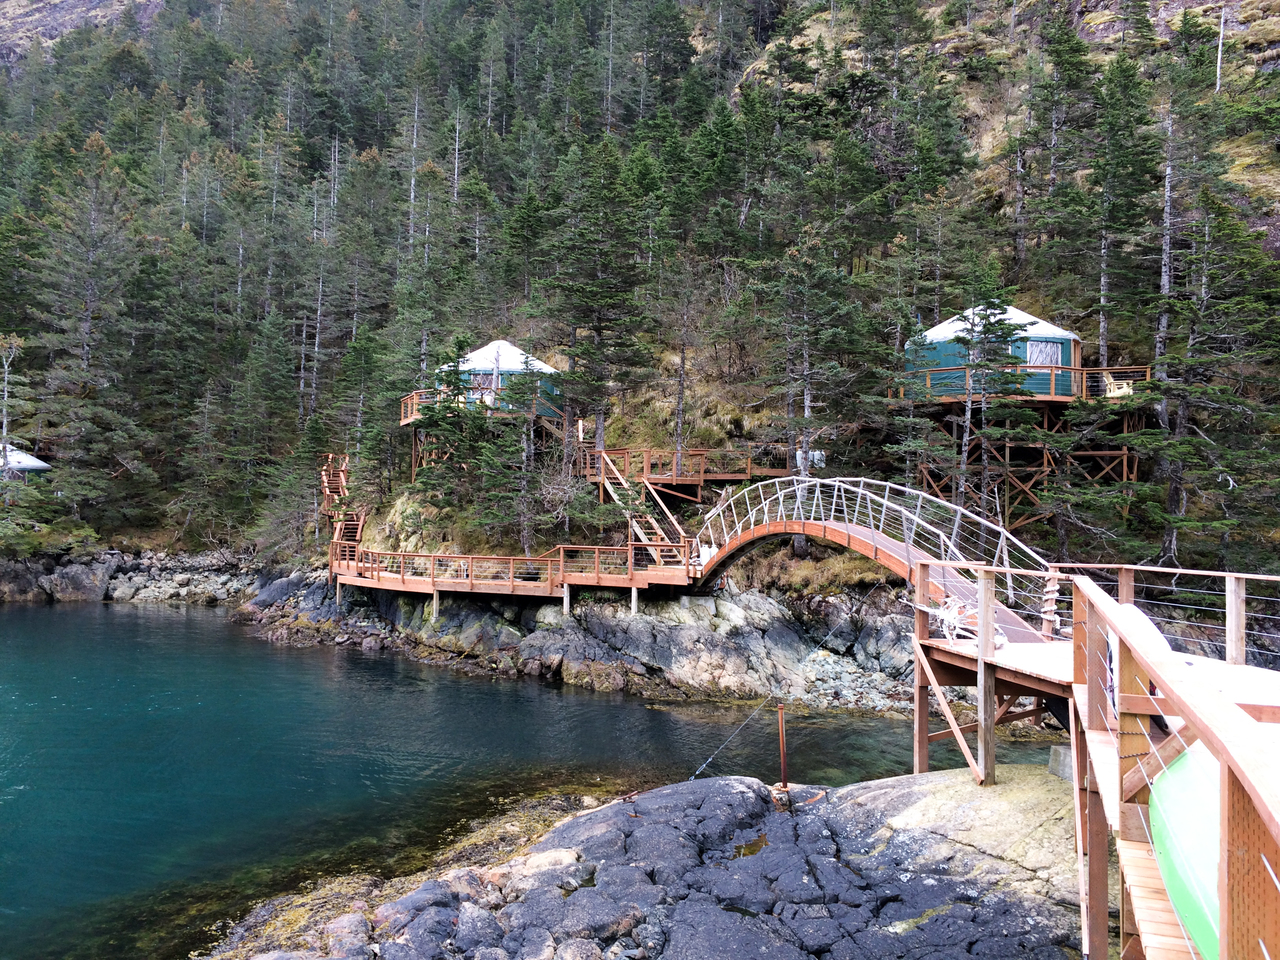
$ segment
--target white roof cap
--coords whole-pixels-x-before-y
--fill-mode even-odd
[[[527,361],[529,371],[541,373],[557,373],[556,369],[545,363],[534,358],[506,340],[496,340],[467,354],[459,363],[459,370],[466,371],[492,372],[495,368],[503,372],[519,372],[525,370]],[[444,365],[437,372],[445,371],[451,365]]]
[[[1021,337],[1026,339],[1049,338],[1080,340],[1077,335],[1042,319],[1036,317],[1009,305],[1004,311],[1001,317],[1008,322],[1021,326],[1023,330]],[[977,308],[972,308],[926,331],[924,335],[930,342],[948,342],[968,333],[969,318],[976,312]]]
[[[19,450],[14,446],[5,444],[5,452],[7,453],[8,469],[21,472],[31,472],[48,470],[53,469],[51,465],[31,455]],[[3,467],[3,457],[0,457],[0,467]]]

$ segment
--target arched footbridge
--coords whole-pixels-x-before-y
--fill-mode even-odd
[[[629,524],[635,539],[624,546],[561,545],[538,557],[431,555],[368,550],[362,545],[363,517],[346,507],[346,462],[332,457],[324,467],[325,511],[335,523],[329,569],[338,584],[432,594],[437,603],[441,592],[568,597],[572,586],[630,587],[637,590],[659,585],[706,591],[742,556],[762,542],[801,534],[857,551],[909,581],[914,587],[915,626],[914,769],[928,770],[930,743],[953,738],[980,784],[995,784],[996,725],[1052,711],[1069,731],[1084,956],[1189,960],[1203,956],[1171,902],[1153,848],[1148,800],[1152,779],[1198,740],[1217,763],[1220,814],[1205,820],[1204,830],[1218,829],[1217,955],[1226,958],[1280,957],[1280,747],[1280,673],[1244,664],[1249,625],[1278,617],[1262,612],[1280,588],[1280,577],[1131,566],[1085,567],[1049,563],[1006,530],[945,501],[900,485],[867,479],[772,478],[726,495],[690,536],[655,495],[654,512]],[[1197,584],[1197,630],[1219,612],[1225,659],[1176,654],[1146,611],[1169,610],[1140,595],[1155,577],[1172,575]],[[1107,843],[1114,838],[1121,891],[1118,943],[1109,932]],[[649,476],[633,477],[601,457],[614,499],[651,486]],[[976,688],[977,719],[958,716],[949,694],[956,686]],[[930,729],[931,697],[946,725]]]

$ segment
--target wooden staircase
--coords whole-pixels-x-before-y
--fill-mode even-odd
[[[357,545],[361,542],[365,517],[362,512],[347,509],[342,503],[348,493],[348,457],[344,455],[327,454],[321,465],[321,485],[322,499],[321,510],[330,520],[332,527],[331,542],[344,544]]]
[[[679,551],[674,549],[690,538],[663,502],[646,477],[641,479],[642,486],[633,486],[604,451],[591,455],[600,457],[600,476],[602,488],[614,502],[627,511],[629,524],[638,542],[645,545],[645,551],[656,564],[679,562]],[[644,509],[646,494],[658,505],[661,513],[653,514]]]

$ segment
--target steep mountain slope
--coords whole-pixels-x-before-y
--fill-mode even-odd
[[[117,21],[130,0],[3,0],[0,4],[0,63],[13,63],[37,38],[43,43],[49,43],[65,33],[85,23],[99,25]],[[145,23],[163,6],[163,0],[135,0],[135,9],[140,20]]]

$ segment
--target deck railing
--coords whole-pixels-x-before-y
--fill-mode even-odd
[[[1268,668],[1280,668],[1280,576],[1273,575],[1136,565],[1062,564],[1053,566],[1065,575],[1082,572],[1121,604],[1132,603],[1156,624],[1164,635],[1185,651],[1240,665],[1249,662]]]
[[[528,407],[518,408],[502,399],[507,387],[497,388],[469,389],[456,401],[461,405],[476,408],[483,407],[489,416],[509,417],[527,415]],[[442,400],[444,395],[439,389],[434,388],[415,391],[401,398],[400,425],[405,426],[420,418],[424,408],[434,406]],[[557,420],[564,420],[564,411],[540,394],[537,403],[537,415]]]
[[[1156,624],[1133,606],[1119,603],[1085,575],[1074,578],[1074,680],[1084,689],[1079,718],[1092,742],[1114,741],[1119,768],[1105,769],[1099,756],[1090,756],[1094,776],[1115,778],[1099,787],[1117,798],[1121,870],[1127,872],[1125,843],[1152,844],[1146,805],[1150,782],[1195,735],[1220,764],[1219,956],[1225,958],[1280,957],[1280,768],[1276,766],[1277,728],[1256,718],[1232,697],[1205,673],[1205,664],[1174,654]],[[1103,891],[1087,915],[1086,939],[1106,950],[1107,918]],[[1151,736],[1151,716],[1163,715],[1176,732],[1157,748]],[[1093,889],[1105,888],[1106,859],[1091,865]],[[1187,939],[1186,929],[1169,931],[1170,937]],[[1238,675],[1223,676],[1227,686]],[[1174,717],[1186,724],[1179,732]],[[1143,905],[1134,902],[1140,920]]]
[[[1150,366],[1090,368],[1049,365],[1019,364],[1000,368],[1003,374],[1021,375],[1021,388],[1038,398],[1068,401],[1074,399],[1119,399],[1133,395],[1136,383],[1150,381]],[[911,371],[904,375],[913,381],[919,399],[937,399],[981,393],[983,372],[967,366],[953,366]],[[894,392],[901,400],[913,387],[898,387]]]
[[[620,474],[628,479],[646,479],[659,484],[700,485],[708,481],[785,475],[788,471],[785,444],[750,443],[745,449],[716,450],[689,449],[678,451],[671,449],[610,449],[603,452]],[[602,459],[600,450],[580,450],[575,467],[578,474],[593,482],[600,482]]]
[[[390,587],[411,580],[440,584],[443,589],[473,590],[503,585],[513,592],[548,592],[566,582],[578,585],[629,586],[638,573],[643,579],[686,583],[690,575],[690,542],[671,544],[634,542],[617,547],[561,545],[538,557],[478,555],[432,554],[366,550],[355,543],[330,542],[331,569]]]

